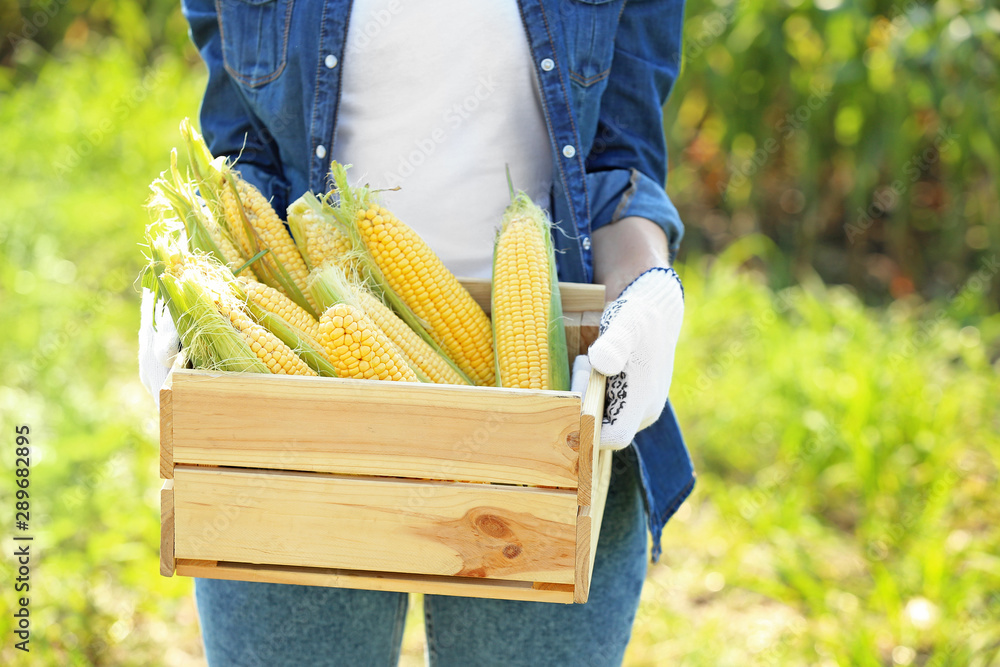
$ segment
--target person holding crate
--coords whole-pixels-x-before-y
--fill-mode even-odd
[[[211,153],[237,159],[242,176],[260,189],[280,213],[304,191],[326,192],[330,159],[349,162],[376,187],[400,190],[384,194],[387,206],[420,233],[456,276],[489,277],[496,223],[509,200],[503,168],[509,164],[515,182],[552,212],[560,280],[604,283],[615,300],[605,308],[598,340],[574,365],[574,390],[584,389],[591,365],[609,378],[601,447],[617,449],[588,603],[564,605],[425,595],[428,660],[433,665],[612,665],[622,663],[646,572],[647,526],[657,559],[663,526],[694,486],[693,469],[667,396],[683,310],[683,289],[670,263],[684,230],[665,189],[666,161],[662,108],[679,72],[683,0],[527,0],[469,5],[455,2],[405,3],[400,0],[182,0],[194,41],[209,69],[200,119]],[[197,579],[196,596],[207,658],[211,665],[298,664],[391,665],[398,661],[408,596],[402,593]],[[144,298],[140,348],[140,374],[153,395],[162,384],[178,343],[167,316]]]

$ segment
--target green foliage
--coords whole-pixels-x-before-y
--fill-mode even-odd
[[[795,664],[904,664],[995,665],[1000,634],[1000,570],[995,565],[1000,542],[1000,509],[995,500],[1000,449],[1000,316],[960,316],[975,311],[984,297],[980,282],[972,281],[950,302],[899,301],[883,311],[866,308],[852,291],[811,281],[776,293],[752,273],[735,272],[750,253],[771,254],[761,237],[746,237],[717,259],[707,258],[683,266],[687,308],[671,394],[700,475],[695,494],[666,529],[663,563],[652,568],[628,664],[652,665],[680,663],[696,665]]]
[[[665,114],[672,153],[669,189],[689,227],[682,251],[717,252],[737,237],[760,230],[776,241],[788,260],[775,267],[783,273],[815,267],[827,281],[851,283],[871,300],[904,295],[915,289],[942,297],[961,284],[1000,243],[1000,149],[1000,13],[993,3],[950,0],[935,3],[837,0],[688,0],[683,73]]]
[[[164,57],[141,69],[117,42],[104,42],[92,53],[47,60],[34,85],[21,87],[0,102],[0,143],[11,158],[0,164],[4,203],[0,210],[0,317],[6,333],[0,352],[0,419],[9,445],[15,424],[28,423],[32,428],[31,516],[33,563],[31,586],[32,664],[90,664],[141,665],[183,662],[184,651],[197,651],[197,630],[191,615],[190,581],[160,578],[158,572],[158,493],[155,408],[137,379],[138,291],[134,282],[140,270],[148,184],[165,167],[170,148],[176,144],[178,119],[195,113],[203,84],[175,57]],[[0,595],[0,663],[23,664],[11,641],[13,591]],[[12,508],[12,475],[0,477],[0,506]],[[0,579],[11,582],[13,569],[9,557],[0,559]]]
[[[130,59],[147,65],[160,53],[165,50],[178,54],[191,48],[187,35],[187,25],[180,11],[180,3],[173,0],[97,0],[0,0],[0,23],[3,27],[0,42],[0,91],[7,84],[32,79],[50,55],[64,56],[76,52],[88,53],[94,43],[112,35]]]
[[[671,191],[688,220],[687,313],[673,393],[700,476],[696,491],[666,530],[663,561],[651,569],[627,665],[881,664],[995,665],[1000,617],[996,489],[1000,448],[1000,319],[995,313],[997,165],[996,9],[949,1],[926,7],[846,4],[831,12],[832,1],[716,3],[691,0],[685,73],[668,112],[673,157]],[[100,37],[101,22],[88,19],[89,37],[78,24],[39,46],[21,44],[0,66],[0,143],[13,158],[0,163],[0,317],[6,333],[0,352],[0,419],[8,443],[15,423],[32,426],[32,663],[45,664],[190,664],[201,652],[189,581],[158,576],[157,422],[153,405],[137,380],[135,335],[147,185],[166,165],[180,118],[196,115],[204,75],[190,70],[190,49],[157,36],[155,26],[132,30],[131,42]],[[945,126],[956,131],[955,141],[907,187],[893,209],[849,243],[844,228],[880,185],[892,184]],[[901,299],[881,310],[862,305],[890,285],[905,294],[906,280],[953,293],[948,300]],[[0,594],[0,663],[23,659],[10,645],[12,593]],[[786,137],[782,120],[821,96],[825,100]],[[814,263],[823,276],[853,281],[867,299],[844,287],[825,287],[808,268]],[[768,158],[742,181],[733,174],[763,146]],[[126,8],[106,25],[134,27],[142,18]],[[11,508],[11,476],[0,477],[0,507]],[[795,270],[799,285],[776,291],[767,285]],[[127,3],[92,3],[90,11],[110,16]],[[871,19],[876,14],[907,17],[897,30]],[[13,572],[10,556],[0,559],[0,577],[9,582]],[[176,35],[176,6],[167,21]]]

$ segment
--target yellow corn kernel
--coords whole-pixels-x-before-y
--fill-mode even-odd
[[[238,281],[251,299],[259,306],[265,310],[279,316],[291,325],[315,339],[318,334],[318,321],[308,312],[279,291],[255,280],[241,277]]]
[[[366,210],[359,210],[354,218],[362,239],[389,286],[416,315],[428,324],[428,332],[460,369],[479,385],[492,385],[495,381],[491,324],[484,311],[417,233],[384,208],[371,203]]]
[[[418,382],[418,377],[399,354],[392,343],[365,312],[349,304],[337,303],[330,307],[320,318],[318,341],[325,350],[329,359],[337,370],[339,377]]]
[[[397,347],[407,362],[424,373],[431,382],[445,384],[469,384],[434,349],[379,299],[364,289],[355,290],[359,304],[365,312]]]
[[[243,265],[245,262],[239,250],[222,231],[218,224],[213,219],[206,217],[204,223],[206,228],[211,236],[213,241],[220,251],[227,266],[234,271]],[[252,271],[249,267],[242,270],[238,276],[253,279]]]
[[[528,389],[569,390],[569,371],[565,335],[550,227],[546,214],[523,193],[518,193],[505,213],[495,246],[492,291],[492,315],[496,352],[498,385]]]
[[[304,240],[305,253],[313,267],[320,267],[330,261],[342,261],[352,250],[350,239],[339,229],[323,218],[309,206],[298,201],[290,205],[288,213],[289,221],[296,217],[296,229],[301,229]]]
[[[236,330],[242,335],[258,358],[265,363],[272,373],[277,374],[316,376],[315,372],[285,344],[265,328],[255,322],[239,307],[235,304],[228,303],[227,299],[216,304],[223,316],[228,318]]]
[[[221,193],[225,217],[231,230],[247,256],[251,257],[255,254],[246,233],[240,212],[240,202],[250,225],[258,237],[261,249],[268,248],[312,306],[316,308],[307,292],[308,269],[284,223],[276,213],[271,205],[253,185],[247,182],[234,172],[233,177],[239,198],[238,202],[230,187],[223,187]],[[264,255],[259,261],[273,266],[272,256]],[[255,269],[255,274],[260,278],[264,277],[260,271]]]
[[[527,221],[518,220],[512,222],[498,240],[494,268],[494,292],[493,313],[497,361],[503,386],[539,389],[548,389],[548,355],[537,353],[548,348],[548,312],[551,299],[545,243],[537,233],[537,227]]]

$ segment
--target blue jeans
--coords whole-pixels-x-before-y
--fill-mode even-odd
[[[425,595],[424,604],[429,661],[432,667],[504,665],[584,666],[620,665],[628,642],[647,568],[646,516],[633,448],[616,453],[588,603],[575,605]],[[211,667],[235,666],[240,667],[290,665],[309,667],[321,665],[389,667],[398,663],[408,599],[408,594],[279,584],[196,579],[196,597],[206,654]]]

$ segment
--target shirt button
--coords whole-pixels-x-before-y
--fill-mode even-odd
[[[584,250],[590,250],[591,248],[591,240],[589,236],[583,236],[582,241],[582,246]]]
[[[324,62],[326,67],[331,69],[337,66],[338,61],[336,57],[332,55],[327,55]]]
[[[574,146],[570,144],[566,144],[562,149],[562,154],[567,158],[573,158],[576,154],[576,150]]]
[[[547,72],[553,70],[555,65],[553,60],[549,58],[544,58],[540,63],[541,69]]]
[[[326,148],[322,145],[318,145],[315,152],[317,158],[321,159],[325,158],[326,154]]]

